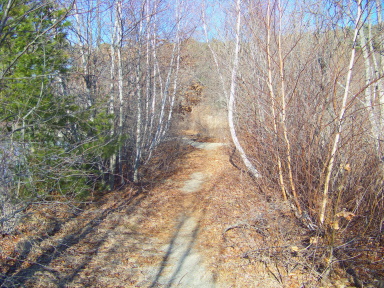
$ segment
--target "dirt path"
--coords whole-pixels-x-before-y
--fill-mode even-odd
[[[176,222],[176,226],[173,230],[173,234],[169,242],[160,249],[163,253],[163,258],[159,267],[151,266],[145,268],[144,276],[145,280],[138,286],[146,286],[145,284],[149,278],[154,278],[151,283],[150,287],[215,287],[215,283],[213,275],[205,268],[203,257],[196,245],[199,234],[200,227],[199,220],[202,216],[202,212],[195,205],[196,199],[193,194],[202,190],[205,185],[209,184],[209,180],[213,175],[206,165],[198,165],[189,172],[189,179],[182,181],[176,181],[173,183],[180,187],[177,192],[182,192],[184,195],[183,207],[185,211],[181,213]],[[200,161],[207,158],[208,154],[215,154],[208,151],[216,150],[224,145],[221,143],[211,143],[197,142],[186,138],[184,142],[202,151],[195,151],[194,159],[201,157]],[[220,161],[217,159],[211,159],[209,160]]]

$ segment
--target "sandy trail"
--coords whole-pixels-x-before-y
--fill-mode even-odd
[[[199,233],[200,228],[199,219],[202,215],[201,211],[193,207],[196,200],[191,194],[200,191],[213,175],[206,167],[197,167],[189,173],[189,179],[182,181],[181,186],[178,190],[187,195],[184,200],[183,207],[185,211],[181,213],[177,221],[171,238],[169,242],[160,249],[163,251],[163,258],[160,267],[157,271],[154,279],[149,287],[215,287],[214,276],[205,268],[203,257],[199,250],[195,247]],[[205,150],[201,155],[203,158],[210,151],[215,150],[222,146],[222,143],[210,143],[198,142],[188,139],[183,139],[186,143],[198,149]],[[146,267],[147,277],[153,277],[155,267]]]
[[[215,287],[213,276],[205,268],[200,253],[194,247],[199,232],[200,226],[194,217],[183,215],[180,219],[175,232],[170,242],[163,247],[163,251],[165,251],[161,265],[151,286],[155,287]]]

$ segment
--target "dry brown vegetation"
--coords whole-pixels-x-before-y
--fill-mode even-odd
[[[198,250],[204,259],[206,269],[212,276],[217,287],[384,287],[384,160],[383,138],[384,116],[383,71],[374,71],[374,61],[383,65],[383,37],[365,38],[362,34],[369,31],[359,16],[360,10],[375,11],[371,1],[347,1],[327,2],[335,5],[334,11],[312,10],[302,2],[300,13],[281,7],[284,1],[237,1],[236,9],[229,9],[225,34],[230,35],[227,40],[202,42],[181,38],[182,33],[178,26],[175,43],[157,39],[157,22],[153,21],[153,30],[141,31],[142,45],[131,44],[133,50],[143,54],[142,64],[133,52],[121,51],[129,73],[123,77],[118,76],[123,70],[122,61],[113,61],[113,44],[100,52],[112,56],[96,59],[110,61],[111,76],[102,77],[104,90],[113,92],[109,114],[117,116],[113,125],[114,135],[123,142],[123,131],[130,131],[126,143],[110,155],[96,169],[104,169],[104,180],[119,191],[97,192],[84,203],[62,202],[61,194],[50,195],[30,207],[13,233],[1,235],[0,262],[0,287],[147,287],[178,286],[174,282],[160,283],[170,260],[167,245],[172,246],[187,219],[195,219],[198,225],[186,246]],[[204,174],[200,190],[190,193],[183,192],[183,186],[195,172]],[[227,146],[207,150],[190,145],[193,141],[209,143],[226,142]],[[307,18],[324,23],[314,33],[305,24]],[[336,11],[342,21],[347,20],[356,26],[345,27],[329,15]],[[161,75],[167,77],[174,78],[174,85],[164,85]],[[113,16],[118,17],[122,2],[117,1]],[[139,5],[137,10],[148,16],[149,10]],[[72,82],[76,87],[91,74]],[[230,136],[243,151],[234,149]],[[118,98],[126,90],[129,99]],[[150,75],[160,65],[159,75]],[[252,177],[252,164],[258,173]],[[348,12],[342,2],[353,8]],[[95,71],[105,66],[95,64]],[[104,98],[107,93],[92,96]],[[113,85],[129,83],[127,87]],[[248,156],[250,167],[244,160]],[[126,81],[135,78],[137,83]],[[173,58],[177,64],[172,69]]]
[[[334,249],[340,258],[335,262],[332,276],[327,284],[319,281],[326,268],[329,246],[321,236],[311,233],[298,220],[288,205],[275,197],[276,192],[257,185],[247,174],[236,168],[228,161],[233,151],[229,146],[214,150],[202,150],[181,143],[167,146],[177,150],[178,159],[166,163],[173,163],[172,168],[162,177],[145,186],[127,188],[123,190],[95,196],[94,202],[78,207],[70,207],[66,205],[36,205],[30,210],[15,234],[2,236],[1,259],[2,287],[155,287],[153,280],[164,258],[164,245],[172,240],[183,215],[193,216],[199,223],[199,233],[193,244],[204,257],[207,269],[212,273],[218,287],[353,287],[358,280],[365,285],[383,276],[380,255],[383,251],[374,240],[364,243],[365,247],[355,241],[344,249]],[[180,188],[194,171],[205,171],[209,177],[200,191],[188,194],[181,193]],[[202,138],[189,132],[189,136],[199,141],[215,141],[214,139]],[[232,162],[240,166],[238,159],[232,155]],[[362,251],[375,251],[375,253],[362,253]]]

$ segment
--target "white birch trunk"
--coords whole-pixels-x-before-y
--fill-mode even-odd
[[[122,20],[122,1],[118,1],[116,5],[117,5],[116,9],[117,15],[116,14],[117,20],[117,38],[118,36],[116,53],[117,52],[118,86],[119,109],[118,120],[118,141],[120,145],[122,137],[123,132],[124,112],[123,81],[123,77],[122,52],[123,33]],[[122,147],[123,146],[119,145],[118,157],[119,161],[119,171],[121,180],[120,183],[123,184],[125,183],[123,175],[122,166]]]
[[[142,46],[141,39],[143,27],[143,20],[141,19],[139,24],[138,39],[138,57],[136,67],[136,92],[137,106],[136,114],[137,112],[136,119],[136,128],[135,153],[133,177],[133,181],[138,184],[139,180],[139,173],[138,175],[140,164],[141,159],[142,131],[142,93],[140,84],[141,72],[141,66],[140,61],[141,63],[142,50],[141,52]]]
[[[158,91],[157,86],[157,78],[158,78],[161,86],[162,87],[162,82],[161,80],[160,71],[158,67],[156,48],[157,40],[156,28],[157,18],[156,14],[157,12],[157,6],[158,2],[154,2],[154,14],[153,18],[154,20],[151,26],[153,31],[152,30],[151,40],[150,38],[152,49],[151,53],[152,55],[153,64],[151,64],[152,73],[149,74],[152,79],[151,103],[150,108],[149,132],[150,134],[148,140],[147,147],[149,147],[149,151],[147,156],[145,162],[146,163],[151,159],[153,150],[156,145],[157,130],[155,127],[155,122],[157,114],[156,113],[156,106],[158,97],[157,96]],[[161,88],[160,91],[163,89]]]
[[[111,59],[110,80],[111,80],[110,87],[110,94],[108,112],[109,115],[114,115],[114,109],[115,101],[114,92],[115,70],[115,60],[116,62],[115,50],[117,34],[117,29],[119,18],[116,12],[117,8],[111,10],[111,22],[115,24],[112,28],[112,35],[111,52],[110,50],[111,55]],[[110,174],[109,179],[109,184],[111,191],[114,187],[114,179],[115,179],[114,175],[116,167],[116,155],[117,154],[113,153],[110,158],[109,165]],[[115,123],[114,119],[111,119],[111,126],[110,135],[112,138],[115,134],[115,127],[114,123]]]
[[[330,157],[326,170],[325,178],[324,183],[323,196],[320,214],[320,223],[324,225],[326,211],[328,202],[329,192],[329,185],[332,172],[339,143],[342,130],[342,126],[345,112],[347,107],[346,107],[352,75],[352,71],[354,66],[356,47],[357,38],[360,26],[360,21],[362,13],[361,6],[361,0],[358,0],[358,8],[355,23],[354,33],[353,40],[353,45],[350,57],[350,61],[348,69],[342,102],[337,121],[336,133],[333,141],[333,145],[331,150]]]
[[[159,118],[155,135],[152,142],[150,149],[151,150],[159,144],[162,138],[163,133],[165,124],[165,122],[164,124],[166,104],[169,96],[169,88],[171,81],[171,79],[175,57],[176,50],[177,44],[175,44],[173,48],[173,49],[169,66],[171,68],[169,68],[164,86],[162,84],[159,67],[158,70],[160,83],[161,93],[162,98]]]
[[[232,72],[231,79],[231,83],[229,96],[228,103],[228,122],[231,135],[233,142],[241,157],[243,162],[250,174],[256,178],[262,177],[261,175],[248,158],[242,146],[241,145],[237,136],[234,121],[234,112],[236,92],[236,87],[237,83],[236,79],[239,66],[240,42],[241,18],[241,12],[240,8],[241,4],[241,0],[236,0],[236,14],[237,18],[236,23],[236,38]]]
[[[150,2],[151,1],[147,0],[146,5],[145,15],[146,31],[146,70],[145,101],[145,120],[143,136],[143,142],[145,146],[150,138],[151,129],[150,128],[150,120],[151,118],[149,105],[151,100],[151,68],[150,61],[151,55],[150,51],[151,47],[151,40],[150,17]]]
[[[156,64],[157,66],[156,57],[156,14],[154,17],[153,31],[151,43],[152,43],[152,50],[153,48],[152,55],[153,60],[152,75],[153,82],[152,89],[152,98],[151,105],[150,122],[150,126],[151,136],[152,136],[154,124],[155,118],[155,110],[157,98],[157,86],[156,79],[157,73]]]

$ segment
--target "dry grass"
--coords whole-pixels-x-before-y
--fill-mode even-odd
[[[305,231],[299,228],[288,207],[281,203],[268,203],[266,195],[262,195],[253,183],[249,181],[248,177],[232,167],[228,165],[216,180],[210,194],[206,194],[204,201],[206,212],[203,223],[208,227],[203,234],[205,241],[205,248],[211,255],[211,266],[223,287],[298,287],[311,279],[306,279],[310,273],[304,272],[294,264],[301,259],[295,259],[289,252],[287,256],[275,251],[283,248],[273,248],[299,245]],[[277,254],[273,258],[271,254]]]

